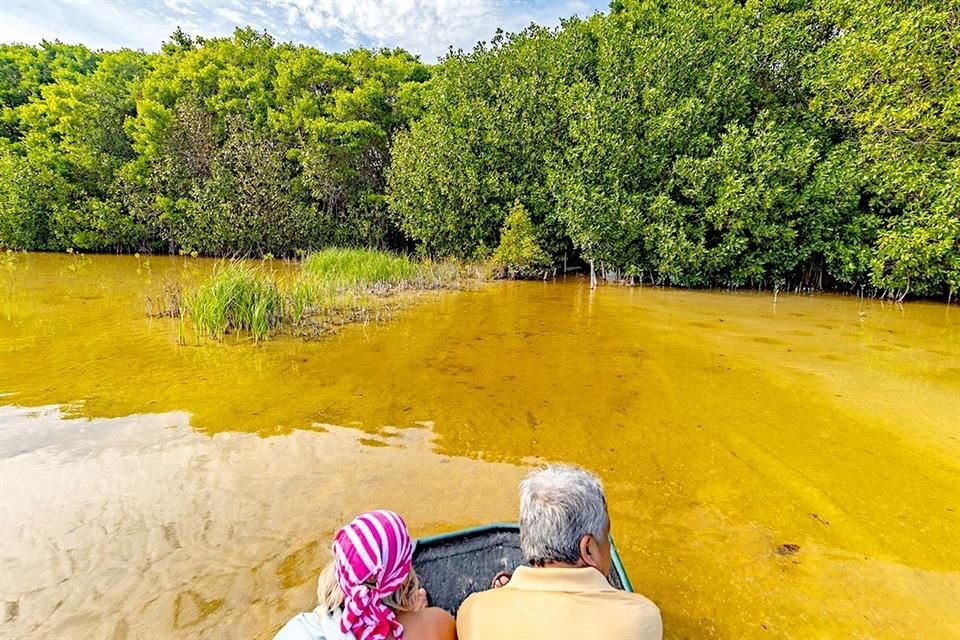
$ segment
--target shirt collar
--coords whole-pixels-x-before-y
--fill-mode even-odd
[[[540,567],[519,566],[515,570],[509,582],[502,588],[510,588],[526,590],[576,592],[614,590],[605,577],[598,571],[591,567],[578,568]]]

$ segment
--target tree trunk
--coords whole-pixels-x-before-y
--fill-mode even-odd
[[[594,266],[594,262],[591,258],[590,263],[590,288],[595,289],[597,285],[597,280]]]

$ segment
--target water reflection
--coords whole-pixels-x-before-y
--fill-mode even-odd
[[[0,593],[6,608],[3,637],[134,638],[268,638],[292,613],[312,603],[315,576],[326,559],[324,546],[336,527],[366,508],[392,508],[404,514],[416,535],[515,517],[516,485],[525,470],[518,466],[447,457],[434,452],[428,428],[386,432],[375,438],[332,424],[266,439],[244,434],[221,434],[212,438],[196,434],[184,413],[152,414],[94,420],[65,418],[58,407],[31,409],[4,407],[0,409],[0,540]],[[456,510],[436,510],[435,504],[455,504]]]
[[[318,542],[343,519],[388,497],[422,531],[514,516],[516,483],[524,464],[542,459],[575,462],[600,473],[609,488],[615,535],[634,584],[660,604],[673,637],[952,637],[960,624],[955,604],[960,598],[960,432],[960,319],[955,308],[921,302],[900,306],[853,298],[771,295],[606,287],[591,292],[582,278],[562,283],[499,283],[476,292],[431,297],[387,325],[353,326],[335,338],[311,343],[281,338],[259,346],[244,343],[178,347],[176,322],[145,319],[143,297],[162,289],[167,279],[190,280],[212,265],[201,260],[151,258],[149,268],[130,257],[87,258],[22,255],[0,290],[0,389],[12,405],[60,407],[37,414],[1,413],[4,482],[17,482],[17,500],[3,501],[4,530],[34,543],[35,565],[3,544],[4,568],[15,565],[30,588],[0,576],[17,635],[44,619],[42,630],[61,631],[81,622],[96,636],[157,634],[215,635],[236,615],[249,637],[263,634],[309,599],[308,575],[320,565]],[[58,609],[57,570],[84,580]],[[42,606],[29,605],[31,572],[47,585]],[[159,565],[167,576],[140,583]],[[91,613],[85,623],[71,615],[74,609]]]

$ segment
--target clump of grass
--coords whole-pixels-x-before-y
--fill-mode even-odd
[[[257,342],[267,338],[271,330],[279,325],[283,317],[283,299],[276,283],[262,267],[236,261],[218,264],[212,277],[183,298],[183,305],[198,331],[220,340],[230,331],[236,331],[239,340],[240,332],[247,332]]]
[[[445,261],[439,262],[428,260],[419,264],[416,282],[417,288],[426,289],[436,289],[448,287],[460,281],[463,276],[463,268],[457,263],[450,261]],[[471,279],[480,279],[478,276]]]
[[[144,299],[146,314],[149,317],[182,317],[183,313],[183,292],[181,284],[174,280],[166,279],[163,284],[163,293],[155,296],[145,295]]]
[[[322,293],[316,285],[308,278],[300,277],[295,280],[288,290],[287,295],[288,307],[288,311],[294,324],[299,325],[305,318],[317,305],[321,297]]]
[[[457,287],[461,283],[462,266],[452,262],[415,261],[408,257],[380,251],[359,249],[326,249],[307,256],[292,277],[283,278],[260,264],[238,261],[218,264],[212,277],[193,291],[182,296],[179,307],[181,318],[189,316],[198,332],[220,340],[229,332],[248,333],[258,342],[275,330],[284,329],[303,337],[315,337],[334,332],[344,324],[388,318],[397,307],[395,293],[404,290],[419,290]]]
[[[302,265],[303,273],[308,276],[316,276],[327,286],[334,286],[341,289],[353,289],[365,287],[400,287],[411,286],[417,281],[421,266],[408,257],[375,250],[330,248],[308,255]]]

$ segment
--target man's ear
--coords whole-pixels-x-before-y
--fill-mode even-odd
[[[592,535],[587,534],[581,537],[579,542],[580,562],[581,566],[589,566],[597,569],[600,561],[599,552],[599,546]]]

